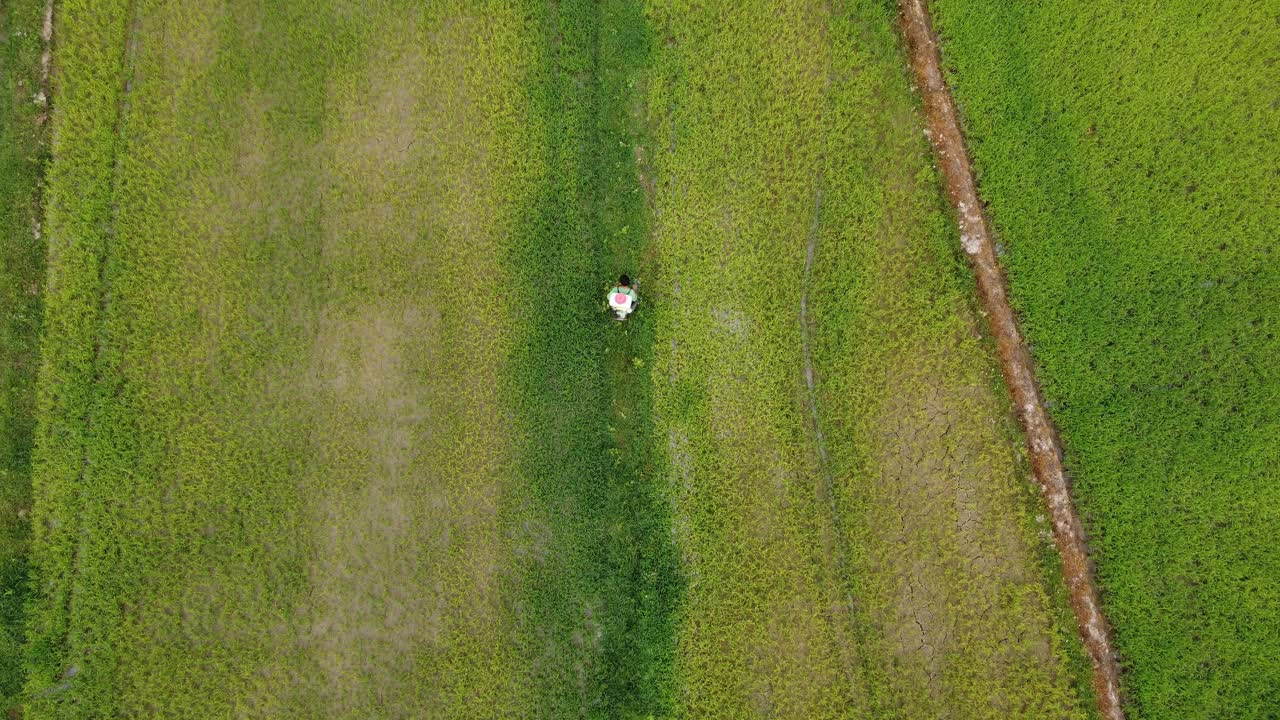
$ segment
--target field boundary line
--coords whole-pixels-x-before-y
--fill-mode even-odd
[[[1102,612],[1099,593],[1091,571],[1084,532],[1068,488],[1059,439],[1044,405],[1034,373],[1032,357],[1018,330],[1017,320],[1008,299],[1004,273],[996,254],[988,220],[978,193],[954,101],[942,75],[939,48],[925,0],[900,0],[900,22],[923,104],[927,128],[946,187],[948,199],[955,208],[964,251],[976,278],[979,297],[995,338],[1001,367],[1023,430],[1033,470],[1052,521],[1055,543],[1062,558],[1062,573],[1081,638],[1090,657],[1098,709],[1106,720],[1123,720],[1119,670],[1108,624]]]

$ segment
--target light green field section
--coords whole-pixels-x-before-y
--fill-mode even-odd
[[[501,247],[540,168],[524,151],[533,138],[521,74],[534,54],[525,17],[505,5],[363,6],[341,3],[200,5],[143,1],[133,9],[67,2],[61,15],[66,83],[51,222],[57,233],[52,365],[46,378],[40,472],[40,563],[47,593],[38,624],[31,717],[503,717],[525,706],[513,635],[512,537],[499,514],[514,471],[498,391],[500,364],[513,339],[509,308],[495,300],[504,281]],[[87,209],[82,187],[101,202]],[[90,395],[73,407],[68,392]]]
[[[621,328],[606,318],[602,298],[609,277],[634,266],[647,236],[626,97],[648,43],[638,5],[432,3],[189,6],[175,1],[87,5],[70,0],[60,13],[62,88],[50,220],[53,236],[50,329],[41,393],[35,558],[42,581],[30,652],[29,717],[351,718],[650,717],[670,713],[673,611],[681,589],[652,447],[647,359],[653,331],[644,319]]]
[[[1077,661],[1006,406],[932,172],[888,10],[871,3],[461,3],[64,1],[59,13],[61,76],[49,209],[50,283],[36,463],[35,563],[40,579],[29,657],[30,718],[179,717],[1080,718]],[[624,325],[607,319],[602,292],[624,270],[640,277],[641,311]]]
[[[1045,572],[1033,496],[993,359],[969,300],[972,289],[938,190],[888,10],[875,3],[652,3],[649,12],[659,44],[648,94],[657,182],[655,231],[660,281],[647,287],[657,309],[655,386],[660,436],[667,439],[674,524],[688,580],[676,673],[681,711],[687,717],[1065,718],[1083,716],[1072,654],[1078,651],[1051,572]]]

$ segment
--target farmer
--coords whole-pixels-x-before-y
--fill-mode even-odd
[[[633,312],[639,300],[638,295],[632,286],[632,283],[628,275],[624,274],[619,277],[618,285],[609,290],[608,299],[609,307],[616,313],[619,320],[625,320],[628,315]]]

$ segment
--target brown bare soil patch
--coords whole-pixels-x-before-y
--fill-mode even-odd
[[[299,640],[313,651],[325,676],[325,694],[338,714],[350,712],[369,696],[400,698],[418,646],[433,642],[440,635],[432,600],[413,579],[436,545],[419,509],[420,493],[409,473],[418,427],[428,414],[428,401],[409,376],[408,339],[426,336],[428,348],[439,340],[419,306],[386,305],[328,312],[321,318],[315,346],[314,372],[323,396],[334,404],[316,438],[317,488],[323,488],[311,512],[312,523],[318,530],[318,546],[310,572],[311,593],[309,626]]]
[[[200,72],[215,61],[219,47],[218,36],[219,20],[224,11],[215,3],[199,3],[184,7],[183,11],[185,15],[180,27],[176,27],[165,33],[161,41],[166,43],[179,61],[176,65],[186,72]]]
[[[888,614],[878,619],[900,671],[918,676],[918,686],[928,690],[923,706],[941,712],[965,690],[953,684],[957,675],[981,679],[982,693],[970,699],[1001,706],[1005,676],[1014,667],[1052,677],[1057,672],[1050,643],[1047,610],[1038,583],[1032,550],[1018,525],[1017,479],[1011,453],[1000,453],[1001,437],[997,426],[979,421],[1000,417],[1000,408],[980,377],[955,377],[955,362],[926,351],[894,365],[886,378],[887,400],[881,410],[875,462],[880,471],[877,518],[872,529],[879,551],[874,560],[891,600]]]

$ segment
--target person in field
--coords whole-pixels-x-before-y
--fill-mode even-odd
[[[625,320],[628,315],[635,310],[639,298],[628,275],[624,274],[619,277],[618,285],[610,289],[607,298],[609,306],[616,314],[619,320]]]

